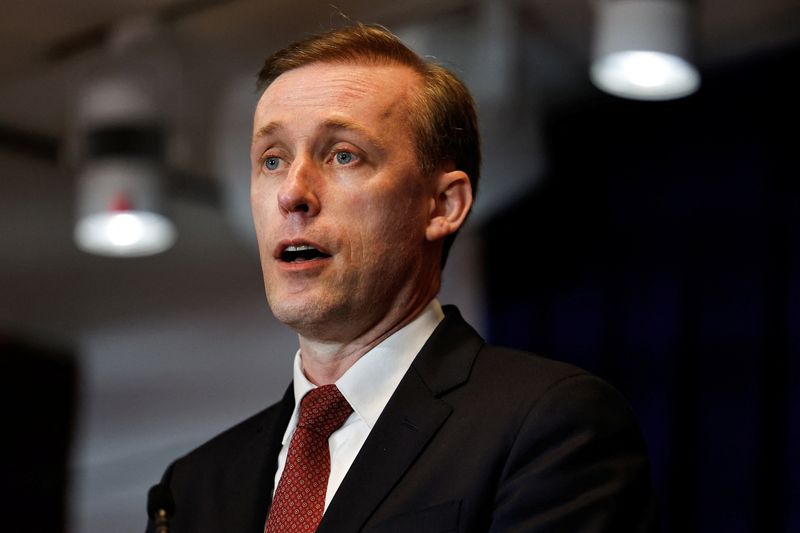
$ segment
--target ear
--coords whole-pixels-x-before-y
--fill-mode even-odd
[[[430,241],[437,241],[455,232],[461,227],[469,212],[473,201],[471,185],[467,174],[459,170],[441,171],[436,176],[435,194],[432,199],[428,225],[426,229],[426,238]]]

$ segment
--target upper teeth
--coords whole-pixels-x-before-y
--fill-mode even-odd
[[[306,245],[301,245],[297,246],[289,245],[285,250],[285,251],[290,252],[296,252],[309,250],[313,250],[316,249],[312,246]]]

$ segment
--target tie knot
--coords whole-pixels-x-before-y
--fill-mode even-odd
[[[304,427],[322,434],[326,439],[343,424],[352,412],[352,408],[335,385],[331,384],[313,389],[305,395],[301,401],[298,427]]]

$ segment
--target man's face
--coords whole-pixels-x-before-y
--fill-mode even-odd
[[[283,73],[264,91],[255,111],[252,149],[251,201],[268,301],[276,317],[303,335],[332,342],[345,342],[359,335],[395,309],[412,306],[433,296],[438,284],[438,249],[425,239],[425,229],[434,205],[435,186],[422,176],[409,117],[409,97],[421,84],[417,74],[405,67],[317,63]]]

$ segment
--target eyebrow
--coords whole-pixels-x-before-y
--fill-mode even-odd
[[[283,129],[283,124],[276,122],[271,122],[266,125],[260,128],[254,133],[253,138],[253,144],[257,140],[261,138],[272,134],[279,130]]]
[[[364,137],[367,141],[375,146],[380,150],[385,150],[385,145],[381,140],[377,138],[364,127],[356,123],[347,120],[339,119],[329,119],[324,121],[320,127],[321,130],[331,130],[336,131],[341,130],[348,131],[352,131]]]
[[[364,127],[354,122],[343,119],[327,119],[319,126],[318,130],[323,131],[336,131],[340,130],[347,131],[352,131],[366,138],[367,141],[374,145],[380,150],[385,150],[385,144],[373,135]],[[253,136],[253,144],[263,137],[269,136],[284,129],[284,125],[280,122],[271,122],[256,131]]]

